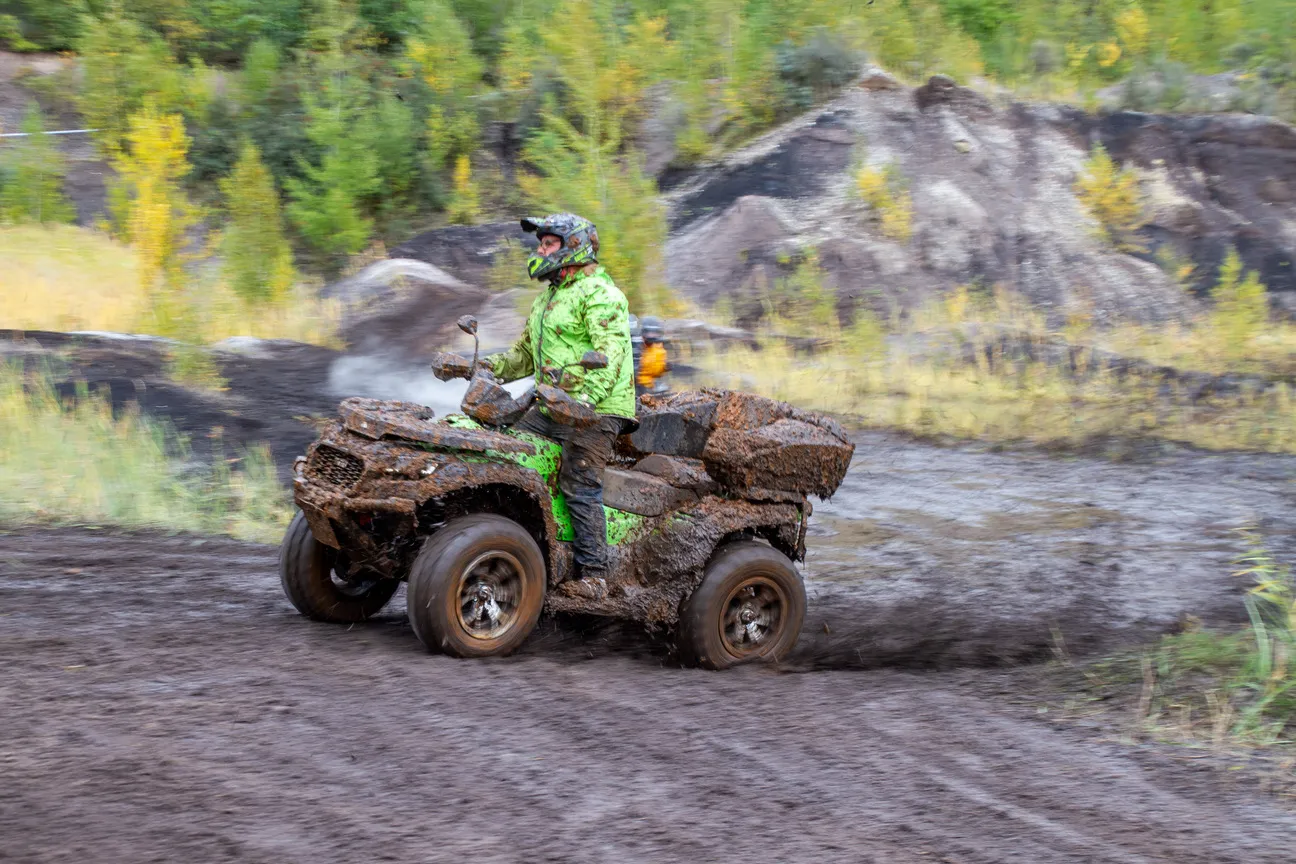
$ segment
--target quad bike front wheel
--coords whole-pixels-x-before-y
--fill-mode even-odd
[[[547,575],[542,554],[533,537],[520,524],[499,515],[479,514],[454,519],[429,538],[411,568],[408,581],[407,614],[416,635],[429,650],[441,650],[455,657],[481,657],[503,655],[515,650],[535,628],[542,610]]]
[[[736,542],[723,547],[712,558],[699,585],[683,604],[678,629],[678,644],[681,657],[686,663],[709,669],[725,669],[742,663],[779,660],[786,656],[797,641],[805,615],[806,599],[803,583],[792,562],[784,555],[771,547],[753,540]]]
[[[355,623],[363,621],[380,611],[390,600],[399,587],[399,580],[378,578],[353,580],[346,578],[345,556],[337,550],[318,541],[312,533],[303,513],[299,511],[290,524],[280,549],[280,577],[286,596],[300,613],[312,619],[340,623]]]

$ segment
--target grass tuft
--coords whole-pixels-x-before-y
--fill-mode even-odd
[[[194,467],[190,464],[188,443],[166,425],[145,418],[133,411],[114,413],[106,400],[82,390],[74,400],[61,401],[45,376],[24,376],[11,366],[0,368],[0,519],[13,523],[98,523],[230,534],[236,538],[276,544],[292,513],[287,495],[279,484],[267,449],[256,448],[225,458],[218,447],[214,468]]]
[[[1137,686],[1140,691],[1134,718],[1138,732],[1164,740],[1217,747],[1289,745],[1296,743],[1296,648],[1296,585],[1290,567],[1275,560],[1254,531],[1243,529],[1248,549],[1240,558],[1236,575],[1251,582],[1245,601],[1251,624],[1232,632],[1203,629],[1195,620],[1182,633],[1166,636],[1152,649],[1094,663],[1085,670],[1086,687],[1101,700],[1109,699],[1122,689]]]

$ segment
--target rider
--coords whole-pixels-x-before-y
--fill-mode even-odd
[[[642,319],[641,329],[643,348],[636,369],[636,394],[641,394],[652,391],[658,379],[668,371],[667,353],[663,341],[663,328],[660,319],[655,316],[647,316]]]
[[[606,596],[608,560],[602,489],[603,471],[611,455],[617,435],[634,423],[635,401],[627,300],[597,260],[599,243],[596,227],[588,220],[570,213],[559,213],[540,218],[522,218],[522,229],[537,236],[538,246],[526,263],[530,277],[550,284],[535,300],[520,338],[508,351],[488,357],[484,361],[492,373],[505,383],[529,376],[539,378],[544,367],[574,366],[562,373],[561,387],[570,395],[594,407],[600,422],[583,430],[558,423],[533,407],[514,428],[537,433],[563,442],[558,482],[568,504],[574,531],[574,557],[580,578],[565,584],[564,591],[595,600]],[[608,361],[606,368],[587,371],[575,365],[590,349],[604,353]]]

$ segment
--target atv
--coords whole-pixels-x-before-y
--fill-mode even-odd
[[[513,427],[529,409],[579,427],[598,421],[591,407],[567,394],[572,368],[541,370],[536,387],[516,399],[478,362],[476,348],[472,360],[445,352],[433,358],[433,371],[441,380],[470,379],[460,413],[437,419],[429,408],[406,402],[350,398],[294,466],[296,513],[281,547],[280,572],[286,596],[303,615],[319,620],[354,624],[378,613],[406,581],[408,618],[422,645],[460,658],[506,655],[528,638],[543,611],[610,616],[673,629],[680,656],[685,663],[713,669],[784,657],[798,639],[806,608],[805,588],[793,562],[804,560],[810,494],[830,496],[843,479],[854,449],[841,428],[829,418],[749,394],[711,389],[640,398],[638,423],[621,435],[603,481],[610,563],[607,594],[594,600],[567,589],[573,573],[572,524],[557,482],[561,443]],[[589,351],[576,366],[589,370],[606,366],[605,356]],[[458,325],[476,338],[476,320],[465,315]]]

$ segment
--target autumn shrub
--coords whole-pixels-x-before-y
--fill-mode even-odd
[[[1102,145],[1095,145],[1074,185],[1074,190],[1081,204],[1096,221],[1098,235],[1105,241],[1123,251],[1140,251],[1144,248],[1136,233],[1146,222],[1142,207],[1137,175],[1132,169],[1118,167]]]
[[[472,177],[471,161],[466,154],[461,154],[456,158],[454,167],[451,198],[447,213],[449,220],[454,223],[471,224],[480,217],[477,187]]]
[[[857,193],[875,215],[883,234],[899,242],[907,242],[912,235],[913,213],[912,198],[900,173],[893,165],[881,167],[865,163],[855,173],[855,184]]]
[[[1243,272],[1243,265],[1235,249],[1231,249],[1220,270],[1219,279],[1211,294],[1214,307],[1211,316],[1211,323],[1226,354],[1234,358],[1244,358],[1251,355],[1252,347],[1264,330],[1269,318],[1269,309],[1266,290],[1255,271]]]

